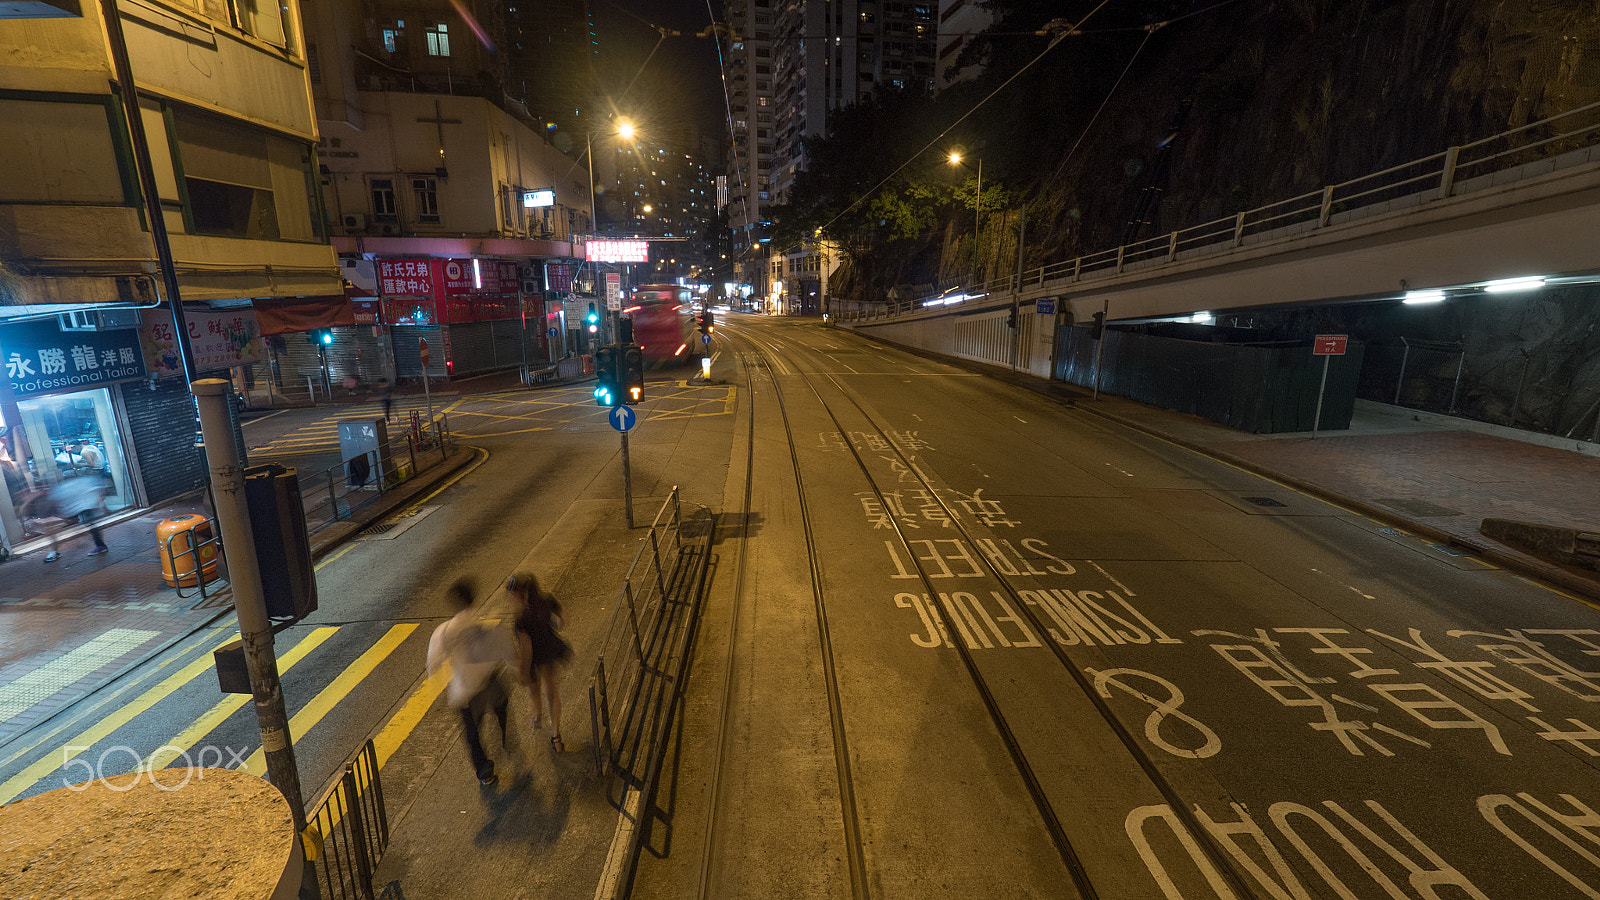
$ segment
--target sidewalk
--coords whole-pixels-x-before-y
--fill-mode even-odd
[[[171,589],[163,580],[155,529],[164,519],[185,514],[205,514],[202,495],[193,495],[129,515],[109,517],[102,526],[109,553],[87,556],[93,545],[86,533],[61,541],[59,561],[44,562],[45,549],[39,548],[0,564],[0,747],[182,639],[232,611],[232,598],[226,584],[208,585],[206,598],[195,588]],[[319,560],[371,522],[408,503],[471,462],[478,454],[470,448],[458,448],[451,457],[357,511],[353,520],[339,522],[311,536],[313,558]]]
[[[1196,416],[1156,408],[1104,393],[1094,400],[1085,389],[1024,374],[939,358],[1069,403],[1078,408],[1219,459],[1426,538],[1453,552],[1470,552],[1488,562],[1543,581],[1589,599],[1600,601],[1600,572],[1551,562],[1478,533],[1483,519],[1498,518],[1600,533],[1600,459],[1577,451],[1581,442],[1565,441],[1575,449],[1556,449],[1551,437],[1359,400],[1349,430],[1267,435],[1240,432]]]

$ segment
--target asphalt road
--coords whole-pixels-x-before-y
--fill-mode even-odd
[[[723,330],[746,353],[755,435],[748,570],[743,580],[725,542],[671,785],[671,855],[647,860],[636,896],[851,896],[853,853],[870,896],[1226,897],[1230,878],[1255,897],[1600,897],[1594,844],[1600,784],[1595,768],[1600,616],[1587,605],[1255,476],[1033,394],[811,323],[730,317]],[[822,663],[832,653],[839,713],[831,716]],[[732,510],[744,472],[737,465],[724,492]],[[816,559],[816,590],[805,560],[808,538]]]
[[[1230,879],[1252,897],[1600,897],[1598,729],[1600,615],[1584,604],[1380,524],[1044,397],[805,321],[729,316],[719,325],[712,385],[652,381],[629,447],[635,513],[647,518],[674,484],[723,522],[697,654],[635,897],[882,896],[1227,897]],[[533,570],[567,603],[570,639],[580,651],[597,644],[636,537],[620,525],[624,481],[617,437],[583,383],[540,390],[452,398],[452,427],[485,458],[381,538],[355,541],[319,568],[320,611],[277,638],[306,795],[329,782],[352,751],[418,693],[427,639],[454,579],[471,576],[488,593],[514,571]],[[460,859],[435,859],[473,786],[446,710],[431,708],[384,775],[392,821],[411,833],[385,863],[409,896],[591,896],[617,819],[583,760],[588,727],[581,666],[563,675],[569,754],[549,760],[521,749],[507,791],[488,800],[491,823],[467,839],[484,883],[461,877]],[[251,757],[259,742],[252,712],[220,698],[207,666],[209,650],[229,636],[225,620],[7,748],[0,784],[25,796],[88,775],[125,773],[169,743],[216,765]],[[252,456],[318,454],[338,412],[290,412],[246,426]],[[70,745],[90,771],[57,769]]]

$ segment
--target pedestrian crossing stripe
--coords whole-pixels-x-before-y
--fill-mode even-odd
[[[418,623],[401,623],[394,626],[376,643],[341,672],[332,682],[289,720],[289,733],[292,740],[302,737],[323,718],[418,628]],[[266,771],[264,751],[258,748],[247,760],[245,770],[257,775],[264,775]]]
[[[201,654],[187,665],[135,699],[43,756],[34,763],[0,785],[0,804],[6,804],[46,776],[59,769],[70,760],[66,755],[69,749],[87,749],[182,687],[199,675],[213,667],[213,653],[234,640],[230,637]]]
[[[145,761],[145,767],[150,770],[165,768],[252,699],[250,694],[229,694],[175,737],[159,748]],[[337,632],[339,627],[324,626],[315,629],[277,660],[280,675],[289,670]]]

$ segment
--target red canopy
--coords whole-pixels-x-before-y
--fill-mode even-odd
[[[270,335],[303,332],[324,328],[356,325],[355,314],[348,297],[341,295],[289,298],[255,299],[253,303],[262,335]]]

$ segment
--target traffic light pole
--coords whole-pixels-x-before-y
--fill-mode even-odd
[[[624,478],[624,489],[625,519],[627,528],[631,530],[634,526],[631,484],[631,469],[629,457],[629,439],[627,431],[621,431],[621,453]]]

